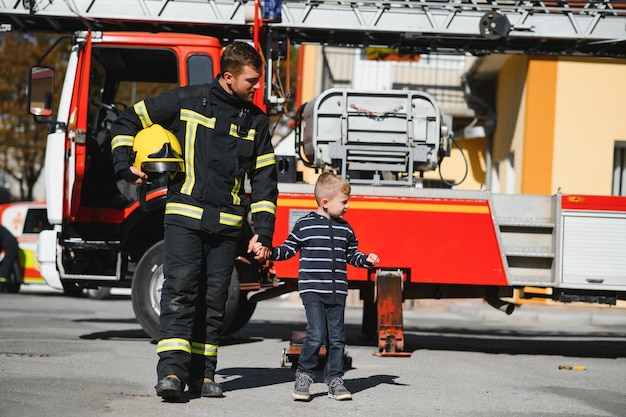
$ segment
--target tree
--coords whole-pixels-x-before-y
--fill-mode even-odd
[[[28,86],[28,76],[30,69],[49,48],[56,41],[57,37],[46,34],[9,32],[0,34],[0,72],[0,169],[7,173],[19,184],[20,192],[19,200],[33,200],[33,188],[42,171],[44,163],[47,132],[47,125],[37,123],[27,112]],[[61,45],[53,50],[41,64],[52,67],[59,74],[64,74],[69,48]],[[54,103],[58,102],[62,81],[58,76],[55,82],[55,96]]]

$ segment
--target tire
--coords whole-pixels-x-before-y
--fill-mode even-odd
[[[63,289],[65,295],[71,297],[75,297],[79,298],[85,296],[84,288],[81,288],[72,284],[67,283],[62,281]]]
[[[144,331],[154,340],[158,340],[158,334],[161,292],[164,278],[163,269],[163,260],[164,244],[161,240],[147,250],[137,265],[131,285],[131,299],[134,312],[137,319]],[[223,334],[235,324],[238,310],[240,295],[238,273],[233,268],[225,310]]]
[[[111,294],[111,287],[97,287],[99,288],[92,289],[88,289],[87,292],[87,297],[91,299],[101,300],[105,299],[110,298]]]
[[[160,298],[163,280],[163,241],[160,241],[147,250],[140,260],[134,274],[131,286],[131,300],[134,312],[137,319],[144,331],[154,340],[158,340],[158,325],[160,309]]]
[[[247,292],[239,291],[239,283],[242,281],[247,282],[251,281],[244,275],[250,272],[246,269],[239,270],[236,261],[231,280],[231,286],[229,289],[229,302],[232,291],[238,291],[237,303],[232,316],[225,316],[223,335],[229,335],[235,333],[246,325],[255,311],[256,303],[250,302],[247,298]],[[253,233],[248,222],[244,222],[244,227],[243,232],[238,241],[238,253],[246,255],[248,243],[253,235]],[[229,307],[227,304],[226,313],[229,314]],[[235,287],[233,281],[237,280],[237,286]]]
[[[234,268],[232,273],[228,291],[228,296],[225,308],[224,319],[222,334],[224,335],[232,333],[231,329],[236,325],[236,320],[240,306],[240,299],[241,293],[239,289],[239,277],[236,268]]]
[[[235,315],[232,320],[227,327],[226,325],[222,334],[227,335],[233,334],[242,328],[248,323],[254,312],[256,307],[256,303],[250,302],[247,298],[247,292],[240,291],[239,298],[238,307]],[[232,275],[235,276],[235,273]]]

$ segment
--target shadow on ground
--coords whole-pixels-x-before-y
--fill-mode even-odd
[[[579,333],[535,330],[531,331],[512,330],[508,328],[494,329],[451,327],[409,327],[404,329],[404,351],[411,352],[422,350],[465,351],[498,354],[552,355],[578,357],[617,358],[626,357],[626,334],[606,333]],[[239,331],[222,339],[222,346],[256,343],[265,339],[277,339],[285,342],[285,349],[289,346],[292,331],[304,331],[305,325],[301,322],[282,322],[278,323],[251,320],[246,326]],[[113,340],[117,339],[145,341],[151,340],[137,323],[137,329],[115,330],[92,333],[81,336],[82,339],[92,339]],[[363,338],[360,325],[348,324],[346,328],[346,337],[348,346],[371,346],[374,352],[379,347],[376,338]],[[118,320],[122,323],[137,322],[133,320]],[[103,320],[111,323],[115,320]]]
[[[547,331],[516,331],[509,328],[495,329],[473,329],[449,327],[426,328],[410,327],[404,329],[404,350],[410,352],[421,350],[436,350],[461,351],[502,354],[554,355],[578,357],[616,358],[626,357],[626,334],[604,333],[578,333]],[[304,323],[282,323],[278,324],[252,321],[230,339],[230,343],[252,338],[271,338],[285,341],[285,347],[288,347],[292,331],[304,330]],[[364,338],[361,333],[361,325],[347,324],[346,329],[346,337],[348,346],[371,346],[374,352],[378,346],[376,338]],[[229,343],[228,337],[225,342]]]

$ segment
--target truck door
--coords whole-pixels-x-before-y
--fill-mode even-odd
[[[65,202],[63,219],[73,221],[80,207],[81,193],[85,169],[88,103],[92,44],[92,32],[88,31],[79,55],[78,62],[77,76],[74,82],[66,140]]]

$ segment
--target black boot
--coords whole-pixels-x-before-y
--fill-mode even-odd
[[[174,375],[170,375],[160,379],[155,387],[157,395],[165,399],[175,399],[181,396],[182,390],[182,383],[178,377]]]
[[[205,378],[203,382],[200,394],[203,397],[222,397],[223,393],[222,386],[219,384],[208,378]]]

